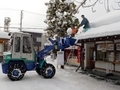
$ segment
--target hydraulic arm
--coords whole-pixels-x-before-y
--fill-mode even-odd
[[[60,50],[65,50],[63,49],[70,47],[68,46],[72,46],[75,45],[76,39],[66,36],[67,37],[61,37],[56,40],[52,40],[50,37],[49,40],[51,43],[51,45],[48,45],[44,47],[44,49],[38,52],[37,55],[39,58],[39,59],[43,59],[44,57],[50,53],[50,51],[54,49],[56,45],[57,47],[57,49]]]

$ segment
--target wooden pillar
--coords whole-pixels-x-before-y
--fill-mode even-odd
[[[114,48],[114,62],[116,62],[116,53],[117,55],[116,50],[116,44],[113,40]],[[113,66],[113,71],[115,71],[115,63],[113,63],[114,67]]]
[[[81,43],[81,60],[80,58],[81,62],[80,65],[81,63],[81,69],[84,70],[84,65],[85,53],[84,47],[84,43]]]
[[[95,63],[97,59],[97,45],[94,41],[94,48],[93,57],[93,61],[94,67],[92,68],[95,68]]]
[[[95,57],[94,64],[97,59],[97,45],[94,41],[94,45]]]

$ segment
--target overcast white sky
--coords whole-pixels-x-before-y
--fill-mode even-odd
[[[0,9],[2,7],[6,8],[15,9],[21,10],[25,10],[38,13],[44,13],[45,15],[45,9],[47,8],[44,3],[50,1],[48,0],[0,0]]]
[[[36,27],[45,27],[46,25],[43,21],[45,20],[45,16],[47,8],[47,6],[45,6],[45,2],[49,2],[49,0],[0,0],[0,25],[3,25],[4,21],[4,17],[11,17],[11,25],[19,25],[20,19],[20,10],[23,10],[32,12],[42,14],[42,15],[33,14],[35,15],[31,14],[33,13],[24,12],[23,23],[23,25],[26,20],[28,22],[26,26],[29,27],[27,26]],[[104,4],[101,4],[97,3],[97,5],[93,8],[97,11],[94,13],[92,12],[91,8],[84,8],[86,9],[80,8],[79,10],[79,14],[75,15],[81,20],[81,14],[84,14],[90,21],[91,22],[103,15],[107,13],[106,12],[104,8]],[[109,0],[110,2],[110,8],[111,10],[111,6],[117,7],[117,5],[114,1],[114,0]],[[97,0],[91,0],[93,2]],[[80,0],[75,0],[78,1],[82,1]],[[120,0],[115,0],[117,1],[118,1]],[[100,0],[103,1],[105,0]]]

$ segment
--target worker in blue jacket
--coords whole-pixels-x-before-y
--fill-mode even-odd
[[[90,30],[90,25],[88,19],[83,15],[81,15],[82,19],[83,19],[80,24],[80,27],[83,26],[83,31],[81,32],[86,32],[89,28]]]

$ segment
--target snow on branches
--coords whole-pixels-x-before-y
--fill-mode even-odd
[[[67,34],[66,32],[68,28],[74,28],[75,26],[79,26],[79,22],[78,18],[74,16],[76,13],[76,4],[71,0],[51,0],[47,3],[44,4],[48,6],[48,9],[46,13],[47,13],[46,18],[46,20],[44,21],[48,26],[49,27],[45,30],[47,30],[49,34],[48,33],[49,37],[55,36],[54,35],[56,34],[60,37],[65,35]]]

